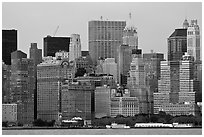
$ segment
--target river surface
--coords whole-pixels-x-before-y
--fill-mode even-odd
[[[151,128],[140,128],[138,129],[39,129],[29,130],[25,129],[21,130],[2,130],[2,134],[5,135],[202,135],[202,130],[201,128],[185,129],[177,129],[159,128],[155,128],[157,129]]]

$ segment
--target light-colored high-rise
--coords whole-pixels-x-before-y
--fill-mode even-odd
[[[197,25],[197,20],[191,20],[191,23],[187,30],[187,53],[192,56],[194,57],[195,61],[199,61],[201,59],[200,56],[200,31],[198,23]]]
[[[117,21],[99,20],[92,20],[94,21],[89,21],[88,25],[89,45],[89,52],[93,62],[93,64],[97,65],[97,60],[100,58],[106,59],[107,58],[115,58],[117,63],[117,50],[120,44],[121,46],[122,42],[123,31],[126,25],[126,22],[124,21]]]
[[[80,35],[78,34],[72,34],[71,36],[69,50],[69,61],[73,61],[78,58],[81,57],[81,44]]]

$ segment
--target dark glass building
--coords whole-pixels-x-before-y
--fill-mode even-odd
[[[69,52],[70,37],[54,37],[48,36],[44,38],[44,57],[49,56],[55,57],[55,53],[59,51],[64,51]]]
[[[11,65],[11,53],[17,50],[17,30],[11,29],[13,30],[2,30],[2,52],[3,50],[2,55],[2,59],[6,65]]]
[[[181,60],[181,59],[185,52],[187,52],[187,29],[175,29],[175,30],[168,39],[168,61],[174,61]]]

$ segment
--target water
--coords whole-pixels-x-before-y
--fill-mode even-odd
[[[154,128],[149,129],[145,128],[139,129],[47,129],[23,130],[2,130],[2,134],[5,135],[202,135],[202,130],[201,128],[187,129],[176,129],[160,128],[152,129]]]

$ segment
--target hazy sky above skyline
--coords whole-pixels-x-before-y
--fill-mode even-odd
[[[182,27],[183,22],[186,16],[190,24],[190,19],[197,19],[201,31],[202,27],[202,2],[192,3],[182,2],[166,3],[168,2],[160,3],[156,2],[152,3],[148,2],[143,3],[139,2],[114,2],[110,3],[100,2],[92,3],[94,2],[79,2],[75,3],[71,2],[55,2],[57,3],[49,2],[28,3],[22,2],[15,3],[9,2],[10,3],[3,2],[2,7],[2,29],[11,29],[13,28],[18,30],[18,48],[24,52],[28,53],[29,51],[30,43],[37,43],[39,48],[43,48],[43,38],[48,35],[52,36],[56,29],[59,24],[59,28],[55,36],[69,36],[74,33],[79,34],[81,38],[82,50],[88,50],[88,21],[93,20],[99,20],[102,15],[104,20],[119,20],[128,21],[128,15],[131,11],[133,21],[138,30],[139,44],[139,48],[143,50],[143,53],[148,53],[152,49],[156,52],[167,54],[167,38],[173,33],[174,29]]]

